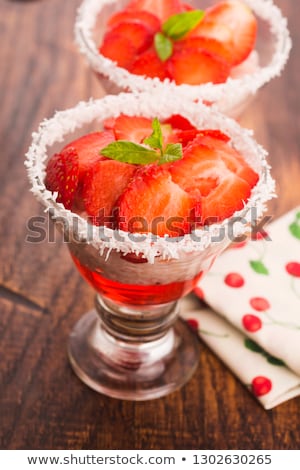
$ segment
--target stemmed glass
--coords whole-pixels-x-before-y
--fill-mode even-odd
[[[165,395],[184,384],[196,369],[199,353],[198,340],[186,324],[179,319],[179,300],[191,291],[202,276],[208,271],[214,260],[228,245],[235,236],[245,234],[262,214],[265,208],[265,202],[273,196],[274,183],[270,175],[265,152],[253,139],[249,131],[243,129],[234,121],[201,104],[175,97],[166,93],[136,94],[124,93],[116,96],[109,95],[101,99],[82,102],[72,109],[59,112],[52,118],[41,123],[27,154],[26,165],[33,193],[46,208],[51,218],[64,233],[72,259],[81,274],[97,291],[95,309],[83,315],[72,331],[69,343],[69,357],[76,374],[88,385],[97,391],[113,397],[134,400],[144,400]],[[118,116],[122,113],[165,119],[174,114],[180,114],[188,119],[199,129],[219,129],[231,137],[232,145],[243,154],[248,162],[259,173],[259,179],[243,209],[221,223],[213,224],[178,238],[159,237],[150,233],[140,234],[91,225],[84,215],[72,212],[56,201],[56,195],[47,190],[44,183],[46,161],[58,147],[96,128],[101,130],[104,119]]]
[[[291,41],[287,27],[287,23],[280,10],[271,0],[243,0],[254,12],[258,21],[258,33],[255,52],[258,61],[247,61],[234,69],[232,74],[225,83],[219,84],[208,83],[201,85],[177,85],[167,79],[162,83],[158,78],[154,79],[132,74],[109,59],[100,54],[98,48],[104,33],[106,22],[113,13],[124,8],[128,0],[84,0],[78,11],[75,26],[76,41],[80,50],[86,58],[91,68],[97,75],[104,89],[111,94],[123,91],[133,91],[152,92],[155,88],[163,92],[170,90],[177,94],[182,93],[186,98],[203,100],[207,103],[216,104],[220,111],[234,118],[238,117],[260,88],[281,73],[288,58],[291,47]],[[204,9],[217,2],[213,0],[195,0],[188,2],[197,8]]]

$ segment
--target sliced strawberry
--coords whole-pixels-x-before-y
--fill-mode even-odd
[[[163,122],[170,124],[174,129],[189,130],[195,130],[196,128],[191,124],[189,120],[178,114],[176,114],[171,116]]]
[[[115,124],[116,118],[110,117],[112,118],[108,118],[104,120],[103,125],[104,129],[107,130],[113,130],[115,126]]]
[[[135,53],[140,53],[147,49],[152,43],[153,39],[153,35],[148,27],[144,24],[136,22],[125,21],[118,24],[108,32],[104,35],[104,43],[107,42],[107,38],[111,38],[111,36],[118,35],[122,37],[127,39],[135,49]],[[114,45],[118,48],[117,44]]]
[[[117,140],[124,140],[133,142],[138,143],[142,143],[145,138],[149,136],[152,132],[152,124],[151,120],[144,117],[129,116],[122,114],[115,120],[114,130],[115,134]]]
[[[230,72],[230,66],[219,58],[219,57],[208,52],[200,49],[189,48],[181,51],[175,51],[171,58],[167,61],[167,69],[170,75],[178,85],[183,84],[198,85],[209,82],[216,83],[221,83],[226,81]]]
[[[135,57],[136,52],[136,48],[132,42],[128,37],[109,31],[105,36],[102,44],[99,48],[99,52],[104,56],[109,59],[117,63],[118,66],[128,69]]]
[[[166,21],[169,17],[182,11],[184,11],[179,0],[132,0],[128,5],[125,10],[143,10],[147,11],[151,13],[155,12],[155,14],[162,22]]]
[[[92,217],[94,225],[104,225],[112,227],[112,220],[111,216],[113,206],[126,187],[136,170],[136,166],[108,159],[97,162],[86,174],[84,179],[82,191],[82,196],[86,212]]]
[[[96,132],[91,133],[83,136],[65,146],[63,150],[74,148],[76,151],[78,156],[79,174],[79,179],[81,180],[87,170],[91,167],[98,161],[104,158],[100,153],[101,149],[102,149],[115,140],[114,132],[106,130],[108,131]]]
[[[195,205],[195,200],[171,180],[170,173],[160,166],[151,165],[140,169],[135,173],[134,177],[121,196],[116,204],[117,222],[118,228],[126,231],[142,233],[151,232],[156,235],[163,236],[167,234],[172,237],[181,236],[191,231],[191,226],[193,222],[190,218],[193,213],[192,209]],[[197,203],[195,208],[199,209]]]
[[[229,47],[225,44],[218,40],[214,38],[207,37],[201,36],[196,37],[192,37],[176,42],[176,50],[180,49],[182,50],[192,48],[204,50],[214,55],[219,57],[228,63],[230,63],[231,59],[231,51]]]
[[[185,130],[175,130],[174,133],[176,136],[178,143],[181,143],[184,147],[190,143],[197,137],[200,135],[204,137],[205,136],[211,137],[215,139],[218,139],[224,142],[228,142],[230,139],[227,135],[218,130],[213,130],[209,129],[205,130],[201,130],[201,131],[194,128],[195,129]]]
[[[141,11],[128,11],[126,10],[118,12],[111,16],[107,24],[109,28],[112,28],[123,22],[137,23],[141,23],[145,25],[151,32],[153,35],[161,29],[161,23],[157,16],[147,11],[139,10]]]
[[[224,24],[220,24],[219,22],[210,20],[210,18],[206,15],[202,21],[183,38],[188,39],[198,37],[203,37],[215,39],[223,43],[229,45],[233,44],[232,31],[229,27]]]
[[[256,39],[257,29],[257,22],[255,16],[246,4],[238,0],[225,0],[207,9],[206,14],[203,20],[202,25],[208,22],[216,23],[221,26],[222,25],[230,29],[232,35],[228,45],[231,49],[231,63],[237,65],[247,58],[250,53],[254,48]],[[201,31],[201,22],[199,28]],[[225,44],[227,41],[221,41]]]
[[[232,216],[234,212],[243,208],[250,195],[252,186],[246,181],[242,175],[235,171],[243,160],[244,164],[244,168],[248,166],[242,157],[238,153],[236,168],[231,161],[231,167],[228,166],[228,156],[218,149],[214,147],[206,146],[203,142],[207,138],[200,135],[185,149],[184,157],[171,165],[169,169],[172,176],[173,181],[180,185],[182,189],[193,195],[201,194],[202,198],[202,219],[203,223],[209,223],[221,221],[228,217]],[[213,139],[223,146],[227,146],[221,139]]]
[[[79,170],[78,155],[75,148],[70,147],[52,156],[47,165],[45,183],[47,190],[54,192],[58,192],[57,202],[63,203],[66,209],[71,209],[74,201],[78,185],[79,177]]]
[[[141,54],[137,56],[128,69],[132,73],[138,75],[146,76],[152,78],[158,77],[162,81],[169,77],[167,71],[166,71],[164,62],[161,61],[158,56],[154,49],[150,48],[152,49],[147,50]]]
[[[201,142],[205,145],[216,150],[224,162],[227,168],[231,171],[235,173],[241,178],[245,180],[251,187],[255,186],[259,179],[258,175],[249,165],[241,155],[240,153],[230,146],[226,144],[226,141],[219,139],[216,135],[212,134],[203,135],[201,132]]]

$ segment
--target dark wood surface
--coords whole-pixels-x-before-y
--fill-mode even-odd
[[[0,172],[1,194],[0,255],[2,261],[0,267],[0,449],[265,449],[300,449],[300,396],[266,413],[248,392],[206,347],[202,344],[198,371],[185,387],[165,398],[148,402],[134,403],[110,399],[94,392],[81,383],[71,371],[66,354],[67,337],[76,320],[93,305],[93,293],[74,268],[67,252],[56,233],[56,243],[30,243],[26,241],[28,219],[34,215],[42,214],[42,210],[29,191],[23,161],[33,131],[43,117],[50,117],[54,111],[74,105],[78,100],[102,96],[102,90],[73,44],[73,22],[78,0],[67,1],[55,0],[15,1],[1,0],[0,9],[1,40],[0,59],[1,147]],[[265,87],[240,121],[255,130],[256,138],[269,150],[279,197],[269,207],[269,213],[276,217],[300,203],[300,151],[299,147],[300,121],[299,53],[300,49],[299,14],[295,0],[276,0],[288,18],[295,45],[283,76]]]

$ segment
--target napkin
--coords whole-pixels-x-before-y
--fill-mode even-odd
[[[234,244],[218,258],[211,270],[195,289],[195,293],[204,300],[209,307],[198,308],[194,310],[185,309],[183,316],[199,333],[202,340],[213,350],[260,402],[265,409],[270,409],[300,394],[300,206],[268,225],[267,230],[258,231],[254,240]]]

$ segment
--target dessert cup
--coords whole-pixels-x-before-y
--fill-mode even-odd
[[[265,210],[265,203],[273,196],[274,183],[270,175],[265,152],[253,139],[250,132],[241,128],[236,122],[199,103],[183,100],[167,93],[136,94],[124,93],[117,96],[109,95],[101,99],[82,102],[72,109],[56,113],[52,119],[44,121],[33,135],[33,141],[27,154],[26,165],[33,193],[44,206],[59,229],[63,231],[71,255],[82,276],[93,286],[97,293],[95,309],[83,316],[72,331],[69,344],[69,358],[76,373],[89,387],[112,397],[134,400],[144,400],[163,396],[183,385],[191,376],[197,365],[199,353],[198,340],[192,331],[178,317],[180,299],[191,291],[200,278],[208,271],[214,260],[228,245],[234,237],[246,233]],[[157,117],[163,120],[173,114],[180,114],[188,119],[198,128],[219,129],[231,137],[232,145],[243,154],[247,161],[259,173],[259,179],[243,209],[221,223],[213,224],[178,238],[162,237],[147,233],[132,233],[91,225],[84,216],[72,212],[56,201],[56,195],[47,190],[44,184],[45,167],[48,157],[65,143],[96,128],[100,130],[104,119],[117,116],[122,113],[150,118]]]
[[[167,79],[162,83],[159,79],[146,78],[142,76],[134,75],[99,53],[98,48],[102,38],[107,20],[113,13],[122,9],[129,0],[84,0],[78,11],[75,27],[75,37],[80,50],[86,58],[92,69],[97,75],[104,89],[109,93],[118,93],[122,91],[133,91],[152,92],[155,88],[161,91],[170,90],[176,94],[182,93],[185,98],[202,100],[208,103],[215,104],[221,112],[235,118],[239,116],[259,89],[273,78],[279,75],[284,67],[289,55],[291,43],[286,20],[272,0],[243,0],[254,12],[258,20],[258,34],[255,52],[242,64],[233,69],[232,75],[225,83],[219,84],[209,83],[197,86],[191,85],[177,85]],[[218,2],[211,0],[195,0],[188,2],[197,8],[204,9]]]

